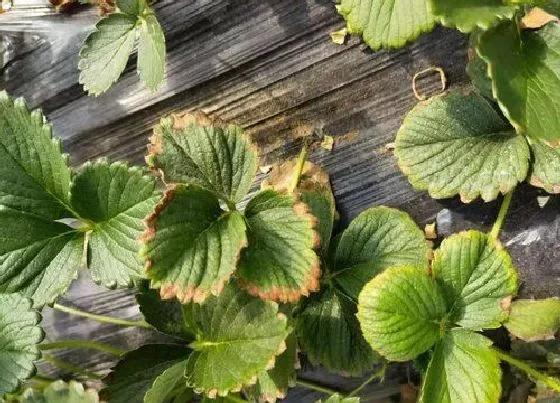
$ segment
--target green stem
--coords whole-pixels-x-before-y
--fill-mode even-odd
[[[499,358],[504,361],[514,366],[528,374],[532,379],[540,381],[544,383],[550,388],[556,391],[560,392],[560,380],[556,378],[547,375],[534,369],[522,361],[519,360],[500,350],[493,348]]]
[[[47,354],[43,354],[42,358],[46,361],[59,368],[76,374],[80,374],[94,380],[102,380],[104,377],[98,374],[83,369],[75,365],[59,359],[53,356]]]
[[[102,315],[93,314],[57,304],[56,303],[53,305],[53,309],[70,314],[86,318],[103,323],[108,323],[122,326],[135,327],[140,327],[149,329],[153,329],[151,325],[144,321],[130,321]]]
[[[289,190],[292,194],[296,189],[299,184],[308,155],[308,148],[307,143],[304,143],[303,147],[297,160],[297,163],[292,177],[292,181]]]
[[[298,379],[296,383],[300,386],[309,389],[313,390],[330,395],[340,393],[339,391],[320,385],[310,381],[299,379]]]
[[[367,379],[360,385],[355,389],[351,391],[348,395],[348,397],[351,397],[356,395],[374,380],[379,379],[383,380],[385,376],[385,374],[387,367],[387,363],[388,362],[384,361],[382,367],[378,370],[376,371]]]
[[[494,224],[490,233],[490,237],[495,240],[497,240],[505,218],[509,209],[514,191],[512,190],[504,196],[497,218]]]
[[[66,340],[64,341],[59,341],[51,343],[45,343],[40,345],[39,348],[44,351],[51,350],[71,348],[81,348],[97,350],[106,353],[117,356],[121,356],[128,351],[121,349],[106,344],[95,342],[90,341],[72,340]]]

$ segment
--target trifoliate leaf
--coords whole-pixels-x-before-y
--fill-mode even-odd
[[[169,190],[147,221],[149,227],[143,237],[145,244],[142,253],[145,259],[148,277],[152,280],[152,288],[161,288],[161,296],[166,299],[176,297],[185,304],[190,301],[203,302],[210,294],[218,295],[235,270],[241,249],[247,244],[245,221],[238,211],[224,212],[220,207],[218,199],[210,192],[199,188],[179,185]]]
[[[67,157],[61,153],[61,141],[52,137],[52,130],[40,111],[29,112],[22,98],[13,102],[5,92],[0,92],[0,178],[0,204],[21,211],[29,212],[50,219],[59,219],[69,200],[70,192],[70,171],[67,164]]]
[[[135,43],[137,16],[118,13],[113,13],[103,18],[97,23],[95,31],[88,36],[80,52],[80,58],[78,66],[80,71],[79,82],[90,95],[96,96],[106,91],[119,77],[125,68]]]
[[[302,296],[318,289],[318,279],[320,275],[319,260],[313,249],[318,245],[318,237],[314,229],[314,219],[309,213],[306,205],[296,202],[294,195],[281,194],[273,190],[259,192],[248,204],[245,211],[248,234],[249,246],[242,251],[237,273],[240,283],[250,294],[266,299],[284,302],[295,302]]]
[[[467,330],[453,330],[446,335],[436,348],[423,381],[422,390],[419,403],[479,402],[498,402],[501,394],[501,371],[498,356],[491,350],[492,341],[483,336]]]
[[[420,34],[431,31],[435,24],[435,18],[429,11],[425,0],[342,0],[338,8],[341,15],[346,19],[349,34],[361,34],[364,40],[374,51],[382,47],[391,48],[403,47],[407,42],[416,39]]]
[[[541,187],[550,193],[560,193],[560,148],[551,147],[543,141],[536,140],[530,141],[530,145],[534,159],[532,167],[532,172],[530,178],[530,183],[535,186]]]
[[[61,380],[53,382],[40,392],[40,390],[28,389],[24,392],[19,400],[20,403],[99,403],[99,397],[96,390],[92,389],[85,390],[81,383],[74,381],[67,383]]]
[[[284,399],[287,394],[288,388],[295,386],[296,382],[297,347],[296,336],[293,331],[286,339],[286,350],[276,358],[274,368],[260,373],[256,384],[248,388],[248,394],[258,402],[269,402],[273,403],[278,399]]]
[[[285,350],[286,346],[284,341],[289,333],[286,316],[278,313],[278,305],[272,302],[267,302],[250,296],[238,289],[235,283],[229,283],[218,297],[212,296],[202,305],[191,303],[185,307],[198,339],[189,345],[194,350],[188,360],[185,374],[188,383],[198,393],[204,393],[210,397],[224,396],[230,391],[239,391],[244,386],[256,383],[258,374],[273,367],[275,358]]]
[[[360,398],[356,397],[345,398],[338,394],[335,394],[330,396],[326,401],[325,399],[325,403],[360,403]],[[319,401],[319,403],[323,402]]]
[[[507,315],[510,301],[517,289],[517,273],[511,262],[511,258],[498,241],[493,240],[486,234],[476,231],[466,231],[451,236],[443,241],[440,248],[435,252],[432,268],[433,276],[442,287],[449,309],[449,321],[462,327],[477,330],[499,327]]]
[[[81,218],[91,222],[89,238],[88,263],[93,280],[109,288],[131,286],[134,279],[144,277],[142,261],[139,256],[140,245],[137,237],[147,228],[143,220],[153,209],[159,197],[155,192],[156,184],[154,179],[143,175],[140,168],[130,167],[120,162],[109,164],[105,161],[101,160],[93,164],[87,163],[75,177],[72,186],[72,206]]]
[[[407,214],[395,209],[384,207],[375,207],[361,213],[344,232],[337,247],[335,261],[334,281],[351,297],[357,299],[362,288],[374,277],[388,267],[411,266],[422,268],[428,268],[428,258],[431,252],[421,230]]]
[[[536,140],[541,139],[552,143],[560,141],[560,98],[558,94],[560,90],[560,25],[552,22],[539,30],[520,30],[515,22],[507,22],[485,32],[480,35],[477,47],[479,53],[489,66],[489,73],[493,82],[493,92],[502,110],[519,133],[524,134]]]
[[[560,300],[551,298],[542,300],[516,300],[511,305],[509,317],[504,324],[511,334],[523,340],[530,342],[534,341],[554,339],[554,335],[560,328]]]
[[[4,293],[19,292],[33,299],[33,307],[41,307],[46,304],[52,303],[57,297],[65,292],[72,281],[77,275],[77,271],[82,260],[83,250],[83,234],[80,234],[63,224],[44,219],[34,215],[16,211],[0,206],[0,221],[2,225],[3,234],[0,238],[0,292]]]
[[[371,345],[373,349],[392,361],[408,361],[429,349],[440,339],[442,330],[442,322],[447,310],[443,294],[434,279],[429,276],[426,271],[411,267],[398,267],[388,269],[369,282],[363,289],[359,296],[358,312],[357,316],[365,339]]]
[[[177,299],[167,300],[162,300],[159,294],[156,290],[150,289],[146,281],[139,286],[139,291],[136,297],[140,310],[146,321],[156,329],[166,334],[179,337],[188,340],[194,340],[194,335],[187,322],[184,316],[183,305]]]
[[[462,201],[469,202],[480,196],[486,201],[494,200],[500,192],[505,194],[526,178],[529,164],[529,148],[524,137],[518,136],[484,97],[476,94],[464,95],[454,91],[446,95],[418,104],[407,116],[397,135],[395,152],[401,169],[407,176],[412,185],[418,190],[427,190],[433,198],[447,198],[460,194]]]
[[[335,214],[335,202],[328,174],[321,166],[314,164],[310,162],[306,162],[302,170],[300,180],[296,190],[301,199],[308,207],[311,213],[317,220],[315,228],[320,237],[321,245],[321,250],[324,256],[327,254],[332,233]],[[285,163],[274,167],[266,180],[261,183],[261,190],[273,189],[279,192],[284,192],[291,191],[292,179],[296,169],[297,159],[293,159]]]
[[[165,183],[178,183],[198,185],[232,204],[239,202],[247,193],[252,183],[256,173],[258,162],[258,156],[255,148],[244,134],[240,127],[232,125],[223,125],[212,121],[201,115],[173,115],[162,120],[160,125],[156,128],[149,147],[150,153],[146,159],[150,166],[161,171]]]
[[[359,322],[356,317],[357,307],[355,302],[334,287],[324,285],[319,293],[314,293],[302,302],[301,309],[297,317],[296,329],[300,344],[311,362],[322,365],[330,371],[352,376],[359,376],[372,369],[380,357],[374,353],[362,335]]]
[[[184,375],[186,363],[185,361],[180,361],[167,369],[156,378],[151,387],[146,393],[143,400],[144,403],[183,403],[188,401],[187,396],[190,398],[195,394],[187,387]]]
[[[146,0],[117,0],[116,4],[119,10],[123,13],[128,14],[134,16],[139,16],[143,13],[146,8],[147,4],[146,5]]]
[[[191,350],[181,345],[149,344],[141,347],[124,355],[110,374],[105,378],[104,382],[106,386],[100,393],[102,399],[115,403],[142,403],[146,394],[152,387],[157,386],[155,383],[164,372],[181,362],[185,365],[185,361],[191,352]]]
[[[150,13],[146,15],[141,19],[141,23],[139,27],[138,60],[137,69],[140,78],[147,87],[152,91],[157,91],[162,85],[164,81],[166,55],[165,38],[162,28],[155,15]]]
[[[478,27],[486,29],[492,26],[502,19],[509,19],[513,17],[517,9],[517,5],[506,5],[504,1],[500,0],[428,0],[429,9],[438,18],[442,25],[456,28],[462,32],[467,33]]]
[[[31,301],[18,294],[0,294],[0,396],[15,391],[22,381],[32,376],[36,371],[34,363],[41,355],[38,345],[45,335],[39,325],[40,315],[35,311],[31,309]]]
[[[469,59],[466,70],[475,88],[479,94],[493,101],[492,85],[492,81],[488,75],[488,65],[478,54],[475,49],[471,48],[468,53]]]

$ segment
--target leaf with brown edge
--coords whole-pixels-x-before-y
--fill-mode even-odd
[[[329,175],[321,166],[307,161],[304,165],[301,175],[300,181],[296,190],[300,198],[309,208],[311,213],[317,220],[315,229],[320,236],[322,253],[326,254],[329,247],[332,233],[335,214],[335,201],[330,182]],[[261,183],[261,190],[273,189],[279,192],[286,192],[290,191],[292,179],[296,169],[297,162],[297,158],[274,167],[266,180]]]
[[[259,193],[248,203],[245,213],[249,246],[242,251],[237,273],[240,285],[252,295],[258,296],[264,299],[282,302],[295,302],[303,295],[308,295],[319,288],[320,266],[319,259],[313,250],[319,243],[318,234],[314,231],[315,222],[306,205],[297,201],[294,195],[281,194],[273,190],[267,190]]]
[[[511,305],[509,317],[504,324],[511,334],[527,342],[532,342],[542,340],[553,340],[555,334],[560,328],[560,299],[552,298],[541,300],[516,300]]]
[[[535,186],[540,187],[547,191],[549,193],[555,194],[560,193],[560,148],[551,147],[546,142],[538,140],[528,140],[533,154],[533,158],[532,171],[530,176],[529,183]]]
[[[220,122],[211,120],[203,114],[175,114],[163,119],[155,129],[148,148],[149,153],[146,159],[149,166],[159,171],[164,181],[169,184],[174,183],[197,185],[209,191],[230,204],[234,204],[240,201],[247,193],[254,179],[258,165],[258,154],[256,148],[250,141],[239,126],[224,124]]]
[[[161,298],[166,299],[176,297],[184,303],[192,301],[202,303],[210,294],[218,295],[235,270],[240,251],[247,243],[245,223],[242,214],[236,211],[226,212],[221,209],[217,198],[209,191],[193,186],[179,185],[167,191],[163,199],[156,207],[154,211],[146,220],[148,228],[142,237],[144,244],[141,252],[152,288],[160,288]]]
[[[278,304],[250,296],[238,288],[234,282],[230,282],[219,296],[212,296],[203,304],[189,304],[185,306],[185,313],[197,335],[197,340],[188,345],[194,350],[187,361],[185,373],[187,384],[198,393],[203,393],[209,397],[225,396],[231,392],[238,392],[244,387],[256,383],[259,374],[274,367],[276,357],[286,350],[285,340],[291,330],[288,326],[286,316],[278,311]]]

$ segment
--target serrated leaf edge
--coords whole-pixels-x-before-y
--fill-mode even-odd
[[[495,15],[496,18],[493,23],[488,24],[480,22],[475,23],[473,28],[464,24],[457,24],[451,23],[449,19],[444,16],[436,15],[433,11],[433,0],[428,0],[427,5],[429,12],[434,16],[435,20],[445,27],[455,28],[461,32],[465,34],[471,33],[473,31],[478,28],[483,30],[487,30],[493,27],[506,20],[511,20],[515,15],[518,9],[515,9],[510,12],[502,14]],[[505,1],[503,5],[515,6],[513,4],[505,4]]]

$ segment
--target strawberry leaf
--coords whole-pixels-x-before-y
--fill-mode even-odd
[[[155,192],[155,181],[151,178],[144,176],[139,168],[131,168],[120,162],[109,164],[105,161],[101,160],[92,164],[88,162],[76,176],[72,184],[72,206],[82,219],[92,223],[89,236],[88,263],[94,281],[110,288],[131,286],[134,279],[144,277],[142,262],[138,255],[141,248],[137,239],[145,228],[144,219],[156,204],[158,196]]]
[[[509,316],[504,325],[511,334],[525,341],[529,342],[554,339],[554,335],[560,328],[560,300],[553,298],[541,300],[517,300],[512,303]]]
[[[428,10],[425,0],[341,0],[338,9],[340,13],[346,20],[349,33],[362,35],[363,39],[374,51],[382,47],[389,48],[396,48],[404,46],[408,42],[415,39],[422,33],[431,31],[435,24],[434,16]]]
[[[48,385],[45,389],[41,390],[27,389],[18,401],[20,403],[99,403],[99,398],[96,390],[92,389],[85,390],[81,383],[74,381],[67,383],[61,380],[58,380]]]
[[[334,277],[335,282],[343,289],[346,294],[356,299],[364,285],[386,268],[409,265],[421,268],[427,268],[430,251],[423,232],[406,213],[388,207],[374,207],[360,214],[343,233],[336,250]]]
[[[77,277],[77,271],[82,259],[84,237],[64,224],[44,219],[34,215],[13,210],[0,206],[0,220],[5,234],[0,239],[0,292],[6,293],[19,292],[33,299],[33,307],[41,307],[46,304],[52,303],[57,297],[65,292],[73,279]]]
[[[134,16],[139,16],[143,13],[146,8],[147,4],[146,5],[146,0],[117,0],[116,4],[119,10],[123,13],[128,14]]]
[[[224,396],[231,391],[235,392],[257,381],[257,376],[274,365],[275,357],[283,352],[286,346],[284,341],[290,332],[285,315],[279,314],[277,304],[252,297],[239,290],[234,283],[230,283],[219,296],[211,296],[203,305],[191,303],[184,308],[198,339],[189,346],[194,350],[188,360],[185,373],[188,383],[198,393],[206,393],[209,397]],[[236,371],[231,371],[234,362]]]
[[[195,116],[191,115],[177,116],[173,115],[162,120],[160,125],[154,130],[154,135],[151,139],[150,152],[147,158],[148,164],[162,173],[163,179],[166,183],[177,183],[197,185],[213,193],[230,204],[234,204],[242,200],[249,190],[256,173],[258,161],[258,156],[255,148],[244,134],[240,127],[232,125],[227,126],[212,121],[201,115]]]
[[[469,60],[466,70],[475,88],[479,94],[490,100],[493,100],[492,85],[492,81],[488,75],[488,65],[478,54],[474,48],[470,48],[468,52]],[[474,34],[470,37],[473,38]]]
[[[407,176],[412,185],[418,190],[427,190],[433,198],[445,198],[460,194],[463,201],[468,202],[480,196],[486,201],[494,200],[500,192],[505,194],[526,178],[529,164],[529,149],[525,138],[516,134],[486,99],[477,94],[463,95],[458,92],[450,92],[449,94],[418,104],[407,116],[397,135],[395,152],[401,169]]]
[[[511,298],[517,289],[517,273],[512,264],[508,254],[497,241],[492,240],[487,234],[476,231],[466,231],[451,236],[443,241],[440,248],[435,252],[432,268],[433,275],[441,286],[450,309],[449,316],[449,321],[462,327],[477,330],[499,327],[507,316],[507,312]]]
[[[186,362],[184,361],[180,361],[162,372],[154,381],[151,387],[146,393],[143,400],[144,403],[181,403],[190,401],[194,394],[192,390],[187,387],[184,375]]]
[[[1,370],[0,383],[0,397],[7,393],[15,391],[23,380],[27,379],[34,375],[36,371],[34,363],[41,355],[38,345],[43,339],[44,333],[39,325],[40,315],[35,311],[31,309],[31,301],[18,294],[0,294],[0,366]]]
[[[300,311],[297,317],[296,328],[301,347],[306,353],[311,362],[322,365],[330,371],[352,376],[359,376],[372,369],[380,357],[372,350],[364,338],[360,330],[360,325],[356,317],[357,308],[356,303],[336,288],[329,286],[323,286],[320,292],[314,294],[302,301]]]
[[[560,100],[557,95],[560,91],[560,24],[550,23],[538,30],[520,30],[515,22],[507,22],[480,34],[476,49],[489,66],[489,74],[492,79],[494,94],[502,110],[519,133],[524,134],[536,140],[544,140],[555,144],[560,141]],[[543,109],[549,112],[542,113]]]
[[[467,33],[478,27],[480,28],[487,29],[503,19],[509,19],[513,17],[517,9],[517,5],[506,5],[504,1],[500,0],[456,0],[452,1],[446,0],[428,0],[429,7],[434,15],[438,18],[442,25],[456,28],[462,32]]]
[[[359,296],[358,312],[357,316],[364,336],[373,349],[392,361],[409,361],[427,350],[440,340],[442,327],[447,309],[444,297],[435,280],[428,275],[426,271],[408,266],[387,269],[372,280],[365,286]]]
[[[140,78],[143,82],[151,91],[155,92],[163,85],[165,72],[166,52],[164,32],[155,15],[150,12],[141,19],[139,27],[138,60],[137,69]]]
[[[79,82],[90,95],[96,96],[108,90],[113,83],[117,81],[127,64],[129,57],[133,50],[135,43],[137,16],[118,13],[113,13],[105,17],[98,22],[95,30],[87,38],[80,52],[80,58],[78,66],[80,71]]]
[[[249,246],[242,251],[237,273],[240,283],[250,294],[266,299],[285,302],[295,302],[302,296],[318,289],[318,279],[320,275],[319,260],[313,249],[318,243],[317,235],[314,230],[314,218],[309,214],[306,205],[296,202],[292,195],[284,195],[272,190],[259,192],[248,204],[245,211],[248,232]]]
[[[160,391],[158,383],[163,381],[160,378],[165,371],[173,367],[177,364],[182,363],[184,372],[185,361],[191,352],[188,348],[178,345],[156,344],[149,344],[143,346],[124,355],[110,374],[105,378],[104,382],[106,386],[100,393],[102,399],[115,403],[140,403],[145,402],[145,396],[152,388],[157,387]],[[183,385],[185,381],[183,377]]]
[[[419,403],[470,402],[499,402],[501,391],[501,371],[498,358],[491,348],[492,342],[484,336],[465,330],[454,330],[447,333],[440,343],[436,347],[423,382],[422,390]]]
[[[530,183],[535,186],[541,187],[550,193],[560,193],[560,148],[555,148],[550,146],[543,141],[536,140],[534,141],[530,141],[530,145],[534,159],[530,179]]]
[[[167,193],[154,212],[147,220],[149,227],[143,237],[145,244],[142,253],[146,262],[147,273],[153,288],[161,288],[161,296],[166,299],[176,297],[185,304],[190,301],[203,302],[210,294],[218,295],[235,270],[241,249],[247,242],[243,217],[238,211],[224,212],[220,207],[219,202],[212,193],[197,187],[178,185]]]
[[[21,98],[13,102],[5,92],[0,92],[0,175],[2,179],[0,183],[0,204],[16,210],[28,212],[52,220],[61,218],[61,214],[69,203],[70,189],[70,170],[67,163],[67,157],[60,152],[62,147],[60,140],[52,138],[52,130],[40,111],[30,112]]]

